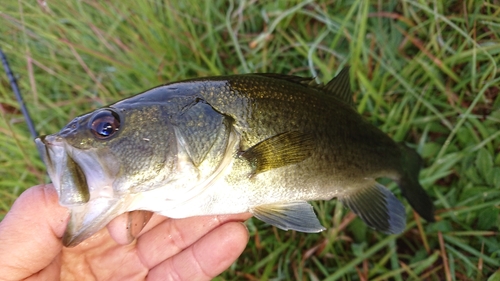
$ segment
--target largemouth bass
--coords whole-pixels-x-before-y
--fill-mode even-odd
[[[307,201],[337,198],[354,212],[369,226],[382,232],[391,234],[403,232],[405,225],[405,209],[401,202],[386,188],[377,182],[377,178],[389,178],[396,181],[411,206],[427,221],[433,221],[433,203],[419,183],[418,177],[422,161],[415,151],[394,141],[376,127],[366,122],[354,107],[350,86],[349,71],[347,67],[326,85],[315,83],[313,79],[277,74],[251,74],[200,78],[163,85],[76,118],[58,133],[37,138],[36,143],[59,197],[60,204],[71,209],[71,217],[62,242],[67,246],[74,246],[104,227],[114,218],[123,213],[135,210],[147,210],[172,218],[184,218],[193,216],[250,212],[258,219],[282,229],[315,233],[325,229],[318,220],[311,205]]]

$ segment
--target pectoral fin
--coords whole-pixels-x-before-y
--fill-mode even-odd
[[[291,131],[274,136],[259,143],[240,154],[240,156],[248,160],[252,165],[254,169],[253,174],[255,174],[288,165],[301,162],[310,156],[314,146],[314,143],[311,135],[296,131]]]
[[[397,234],[403,232],[406,224],[406,216],[404,207],[400,201],[385,187],[373,181],[373,183],[367,187],[358,189],[358,190],[340,198],[340,201],[348,207],[355,213],[369,226],[379,231],[390,234]]]
[[[309,203],[302,201],[298,202],[295,202],[263,205],[251,208],[250,212],[257,218],[267,223],[284,230],[293,230],[310,233],[317,233],[325,230],[318,220],[314,212],[313,208]]]

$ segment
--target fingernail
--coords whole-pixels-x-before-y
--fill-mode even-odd
[[[127,225],[129,242],[132,242],[140,233],[145,226],[149,221],[153,214],[152,212],[140,210],[135,210],[137,211],[132,211],[128,213],[128,223]]]

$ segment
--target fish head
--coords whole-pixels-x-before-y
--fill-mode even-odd
[[[68,246],[75,246],[105,226],[114,218],[123,213],[137,209],[137,195],[142,191],[153,188],[160,182],[167,180],[173,168],[175,145],[171,145],[173,140],[173,131],[163,125],[158,117],[159,107],[107,107],[75,118],[58,133],[37,138],[35,142],[59,197],[59,204],[70,209],[71,216],[63,238],[63,245]],[[156,130],[157,126],[162,126],[163,130]]]

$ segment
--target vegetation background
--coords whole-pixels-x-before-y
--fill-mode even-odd
[[[248,221],[251,237],[248,247],[236,263],[218,279],[227,280],[500,280],[500,153],[500,74],[500,10],[499,1],[433,1],[429,0],[401,1],[302,1],[193,1],[106,1],[86,0],[20,1],[7,0],[0,3],[0,46],[7,55],[37,129],[42,134],[55,133],[75,116],[166,82],[202,76],[256,72],[272,72],[317,77],[325,83],[345,65],[351,65],[352,85],[358,111],[398,141],[404,141],[419,151],[425,161],[421,182],[435,202],[437,223],[428,223],[418,218],[407,205],[408,223],[406,231],[400,235],[387,236],[368,229],[361,221],[335,201],[314,203],[321,222],[329,229],[319,234],[306,234],[281,231],[255,220]],[[0,80],[0,220],[19,194],[28,187],[49,181],[6,77],[3,73]],[[399,191],[393,183],[388,185],[401,198]]]

